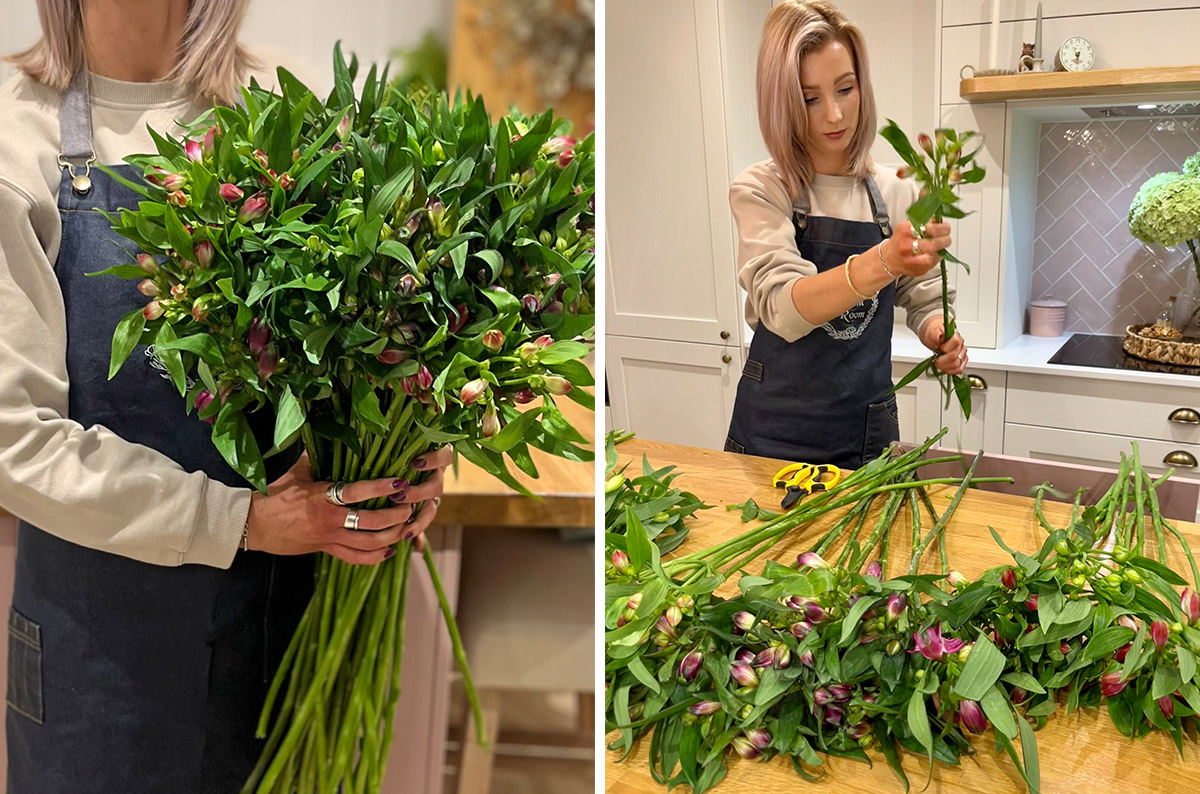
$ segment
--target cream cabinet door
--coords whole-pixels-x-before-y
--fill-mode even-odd
[[[966,419],[956,399],[952,400],[948,408],[943,402],[942,423],[949,429],[939,446],[967,451],[984,451],[998,454],[1003,450],[1006,388],[1006,372],[997,370],[968,370],[967,374],[972,383],[972,401],[970,418]]]
[[[605,339],[607,376],[612,426],[606,429],[632,430],[641,438],[719,450],[723,449],[744,357],[737,348],[625,337],[608,334]]]
[[[721,345],[741,343],[741,295],[736,282],[733,229],[727,196],[731,180],[722,53],[722,6],[709,0],[614,0],[606,6],[605,69],[606,94],[604,164],[606,331],[610,334]]]
[[[921,376],[898,391],[896,395],[899,422],[900,442],[907,444],[920,444],[940,431],[942,424],[941,389],[936,380],[927,376]],[[892,376],[894,382],[898,382],[915,366],[907,363],[893,363]]]

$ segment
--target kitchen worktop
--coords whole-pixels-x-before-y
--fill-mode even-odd
[[[1200,759],[1195,742],[1185,744],[1186,759],[1181,760],[1167,734],[1159,732],[1134,743],[1117,733],[1106,715],[1088,710],[1065,716],[1061,703],[1058,712],[1037,735],[1043,793],[1090,791],[1098,787],[1127,793],[1192,790],[1200,773]],[[690,521],[690,538],[676,554],[697,550],[745,530],[738,511],[727,511],[724,505],[753,498],[763,507],[776,507],[780,492],[769,485],[780,461],[635,439],[618,447],[619,459],[639,467],[644,453],[655,468],[675,464],[681,474],[673,484],[715,506]],[[1044,536],[1035,519],[1031,498],[973,490],[966,493],[946,530],[950,564],[970,577],[1011,559],[989,535],[990,525],[1016,550],[1035,550]],[[939,793],[1018,794],[1026,789],[1009,757],[996,751],[990,732],[974,740],[977,753],[955,767],[935,764],[928,792]],[[902,794],[902,785],[876,750],[870,766],[846,759],[826,758],[824,779],[818,784],[823,791]],[[732,757],[727,777],[713,789],[714,794],[748,794],[767,791],[805,790],[808,785],[783,761],[754,762]],[[606,794],[658,794],[667,790],[650,777],[647,761],[648,739],[644,737],[625,761],[617,764],[618,754],[609,752],[604,781]],[[833,518],[806,527],[770,552],[773,558],[791,562],[832,524]],[[914,790],[920,789],[926,776],[926,761],[906,752],[902,762]],[[1069,518],[1070,505],[1047,502],[1046,518],[1059,527]],[[1182,521],[1177,525],[1194,547],[1200,544],[1200,526]],[[900,531],[892,538],[893,562],[905,558],[908,547]],[[1173,547],[1168,561],[1177,570],[1188,570],[1181,551]],[[952,491],[945,488],[931,492],[936,505],[945,505]],[[729,581],[717,592],[723,596],[736,592],[736,580]],[[761,569],[761,560],[747,567],[752,574]],[[888,567],[895,576],[901,566],[897,561]],[[932,565],[937,557],[931,554],[924,558]]]

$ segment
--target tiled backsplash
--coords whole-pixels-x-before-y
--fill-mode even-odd
[[[1182,291],[1191,261],[1185,246],[1173,251],[1144,245],[1130,235],[1126,219],[1131,201],[1146,178],[1164,171],[1178,171],[1186,158],[1200,150],[1200,118],[1053,123],[1041,125],[1031,297],[1049,296],[1068,302],[1067,331],[1121,334],[1129,323],[1152,322],[1169,297]]]

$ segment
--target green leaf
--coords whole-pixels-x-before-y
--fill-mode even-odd
[[[486,249],[481,251],[473,252],[471,255],[481,259],[489,266],[491,280],[493,281],[500,276],[503,266],[503,259],[501,255],[498,251],[490,249]]]
[[[590,346],[579,342],[571,341],[559,341],[553,343],[538,354],[538,360],[548,366],[585,358],[591,351]]]
[[[352,393],[352,399],[354,410],[360,419],[379,434],[386,434],[390,429],[381,411],[377,393],[373,387],[363,378],[357,378],[353,380]]]
[[[1089,600],[1083,599],[1077,599],[1066,603],[1053,622],[1058,625],[1069,625],[1090,617],[1093,606]]]
[[[413,273],[417,273],[419,268],[410,248],[399,241],[391,240],[385,240],[378,245],[377,252],[382,255],[388,256],[397,260],[405,264]]]
[[[842,628],[839,645],[844,647],[856,633],[859,628],[862,618],[866,611],[879,601],[882,597],[860,597],[850,609],[842,623]]]
[[[108,275],[114,275],[124,279],[144,279],[147,274],[140,266],[129,264],[122,264],[113,266],[101,271],[86,273],[84,274],[89,277],[94,277]]]
[[[932,192],[919,199],[907,211],[907,217],[915,227],[928,223],[939,210],[942,202],[940,194]]]
[[[1004,674],[1000,680],[1035,694],[1044,694],[1046,690],[1035,677],[1027,673],[1019,672]]]
[[[173,205],[165,204],[166,210],[164,216],[165,226],[169,241],[180,257],[195,262],[196,258],[191,237],[187,232]]]
[[[542,410],[541,408],[532,408],[525,411],[502,428],[495,436],[487,440],[488,446],[498,451],[503,452],[509,451],[528,437]]]
[[[224,357],[219,346],[211,334],[201,333],[179,338],[170,342],[165,342],[160,346],[156,346],[156,351],[181,350],[195,354],[208,363],[219,367],[225,364]]]
[[[640,656],[635,656],[630,661],[627,667],[637,680],[656,694],[660,692],[660,687],[658,682],[645,666]]]
[[[1062,609],[1065,601],[1063,594],[1057,586],[1050,584],[1038,588],[1038,622],[1043,625],[1049,625],[1053,623]]]
[[[924,695],[915,690],[909,700],[907,711],[907,723],[917,741],[928,751],[932,754],[933,744],[932,735],[925,704]]]
[[[1182,682],[1187,683],[1191,682],[1196,672],[1196,657],[1190,650],[1180,644],[1177,648],[1177,652],[1179,663],[1179,669]]]
[[[630,562],[635,572],[639,573],[645,569],[652,555],[651,542],[642,523],[638,518],[631,507],[626,507],[626,527],[627,549]]]
[[[1040,794],[1040,772],[1036,737],[1032,728],[1025,719],[1019,717],[1017,721],[1024,763],[1023,775],[1029,788],[1030,794]]]
[[[1165,565],[1159,562],[1149,558],[1139,556],[1129,559],[1127,564],[1156,574],[1169,584],[1177,586],[1182,586],[1188,583],[1175,572]]]
[[[981,631],[972,649],[954,690],[961,698],[980,701],[998,679],[1005,665],[1005,657]]]
[[[273,442],[276,448],[283,448],[288,440],[293,438],[303,425],[305,421],[305,414],[304,410],[288,385],[279,399],[275,424]]]
[[[163,323],[155,339],[155,355],[164,365],[181,396],[185,395],[187,389],[185,372],[180,352],[168,348],[164,350],[161,346],[175,340],[176,336],[172,327],[169,323]]]
[[[240,408],[236,408],[234,402],[230,401],[223,405],[215,420],[212,431],[213,442],[226,461],[254,487],[265,494],[267,488],[263,458],[248,422]]]
[[[989,719],[996,731],[1011,739],[1016,737],[1017,729],[1014,719],[1011,706],[1008,699],[999,687],[993,685],[979,702],[985,716]]]
[[[933,365],[934,358],[931,357],[920,363],[906,374],[892,389],[892,393],[897,392],[914,381]]]
[[[1180,671],[1164,659],[1156,667],[1152,681],[1151,696],[1156,699],[1172,693],[1182,686]]]
[[[1083,653],[1084,659],[1095,660],[1113,652],[1133,639],[1134,634],[1133,630],[1124,626],[1109,626],[1102,630],[1090,639]]]
[[[137,308],[125,315],[118,324],[112,339],[110,365],[108,379],[111,380],[120,370],[127,359],[139,342],[145,327],[144,308]]]
[[[305,336],[303,343],[304,352],[309,361],[314,364],[320,364],[326,347],[337,331],[337,326],[318,326]]]

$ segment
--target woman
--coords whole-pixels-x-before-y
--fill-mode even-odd
[[[401,538],[418,538],[434,518],[449,450],[429,454],[423,464],[433,475],[421,486],[388,479],[350,484],[341,492],[310,480],[306,459],[277,455],[268,495],[252,492],[215,451],[207,425],[184,413],[183,400],[146,355],[107,380],[110,341],[118,319],[142,299],[122,280],[85,277],[111,265],[119,239],[97,211],[133,205],[137,196],[86,162],[91,157],[109,164],[153,147],[146,126],[174,135],[216,99],[230,102],[251,61],[235,41],[246,0],[38,0],[43,39],[12,59],[22,72],[0,89],[0,370],[0,506],[21,518],[10,640],[8,699],[8,789],[13,794],[65,794],[69,792],[153,792],[225,794],[239,790],[263,747],[253,734],[268,683],[312,590],[312,552],[326,552],[352,563],[379,564]],[[387,495],[396,506],[362,513],[356,532],[346,504]],[[72,182],[72,171],[90,176],[90,190]]]
[[[869,152],[877,127],[865,45],[860,31],[829,3],[787,0],[772,7],[765,24],[758,57],[757,90],[760,128],[772,158],[743,170],[731,187],[730,202],[739,233],[739,282],[746,291],[745,321],[756,330],[739,385],[726,450],[856,469],[899,437],[891,377],[890,347],[894,304],[907,309],[907,324],[928,348],[941,351],[935,365],[945,373],[960,374],[967,364],[966,346],[958,333],[944,343],[937,251],[950,246],[950,225],[930,222],[921,231],[902,218],[919,193],[916,184],[874,169]]]

